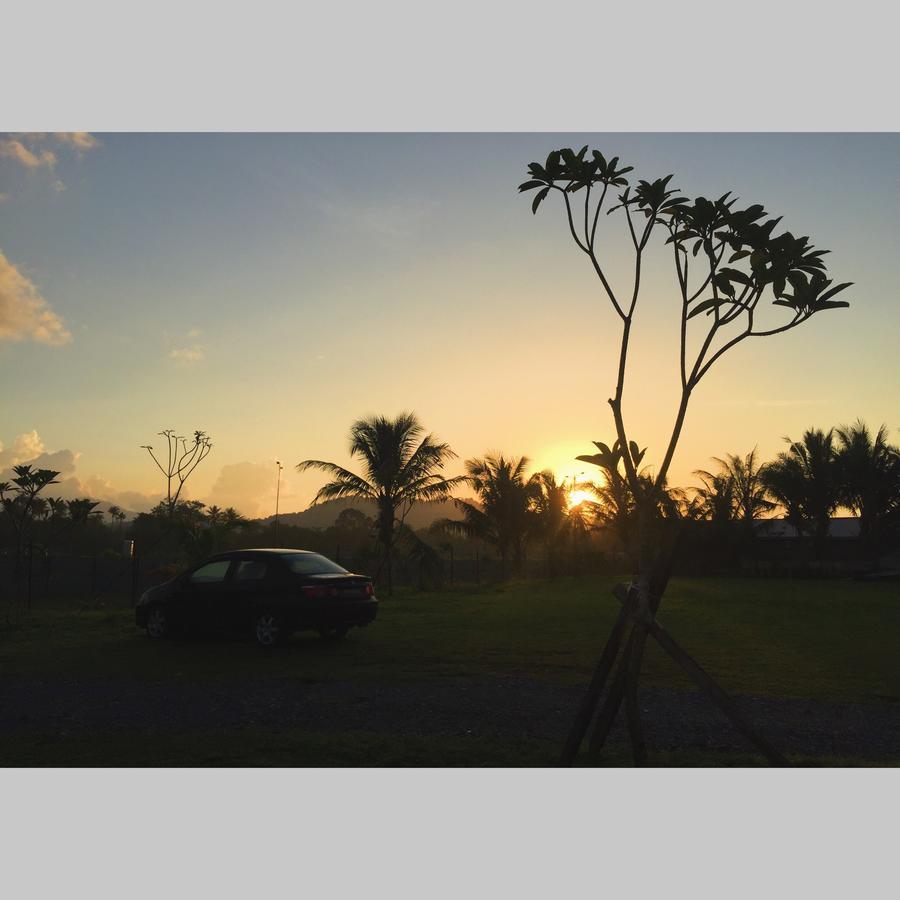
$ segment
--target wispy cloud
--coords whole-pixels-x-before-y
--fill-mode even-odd
[[[169,358],[179,363],[189,365],[195,364],[205,360],[205,348],[199,344],[194,344],[189,346],[176,348],[171,349],[168,354]]]
[[[382,242],[393,244],[408,240],[420,232],[422,220],[426,217],[428,210],[426,202],[414,203],[401,202],[377,206],[367,206],[337,198],[324,199],[320,204],[321,212],[338,223],[341,228],[359,232]]]
[[[72,335],[66,328],[62,320],[50,307],[34,283],[6,258],[0,250],[0,341],[16,341],[31,340],[50,345],[60,345],[72,341]]]
[[[86,132],[37,133],[10,134],[0,137],[0,157],[9,159],[29,170],[36,171],[43,169],[54,173],[59,161],[58,153],[46,145],[53,144],[58,149],[64,149],[80,158],[83,154],[100,146],[99,140],[94,136]],[[63,192],[66,188],[64,183],[58,176],[50,184],[51,189],[57,192]]]

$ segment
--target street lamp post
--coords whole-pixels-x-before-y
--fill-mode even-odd
[[[283,467],[280,461],[276,461],[277,471],[276,494],[276,499],[274,523],[274,541],[275,547],[278,547],[278,521],[279,509],[280,487],[280,477]]]

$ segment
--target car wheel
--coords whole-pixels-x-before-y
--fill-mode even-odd
[[[283,635],[283,630],[281,621],[279,617],[273,613],[268,612],[262,614],[257,617],[255,625],[255,635],[257,643],[261,646],[266,647],[270,647],[276,645],[281,639]]]
[[[346,626],[335,626],[333,627],[319,629],[319,633],[324,640],[335,641],[345,638],[350,628]]]
[[[149,611],[146,626],[146,631],[151,638],[158,639],[162,638],[168,635],[169,631],[169,624],[165,609],[158,605]]]

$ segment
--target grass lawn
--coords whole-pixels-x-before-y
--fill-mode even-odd
[[[201,681],[280,678],[308,681],[425,680],[445,675],[515,675],[570,684],[586,684],[619,606],[610,593],[615,579],[584,577],[480,587],[459,587],[436,593],[401,592],[382,603],[377,622],[334,645],[312,634],[297,634],[285,646],[266,652],[249,641],[177,640],[154,642],[134,626],[132,610],[112,607],[36,608],[18,629],[0,633],[0,671],[6,677],[48,681],[98,678]],[[896,662],[900,585],[833,580],[673,579],[659,619],[693,656],[730,692],[774,697],[884,703],[900,696]],[[560,751],[557,743],[461,736],[413,736],[357,732],[311,733],[288,728],[278,731],[259,726],[230,729],[149,732],[132,729],[52,733],[35,726],[5,732],[0,743],[0,765],[287,765],[552,766]],[[651,765],[760,765],[755,755],[698,750],[661,753],[651,750]],[[690,681],[650,640],[642,683],[650,686],[693,689]],[[860,764],[861,760],[792,758],[799,765]],[[614,748],[603,758],[606,765],[629,765],[626,751]]]
[[[461,587],[436,593],[401,592],[382,602],[377,622],[338,644],[328,644],[309,632],[294,636],[286,646],[267,653],[249,642],[177,641],[153,642],[135,628],[131,610],[116,608],[35,609],[19,629],[0,634],[0,670],[7,676],[68,679],[93,677],[206,679],[292,677],[311,680],[420,679],[449,674],[516,674],[571,683],[586,683],[619,605],[610,592],[616,580],[584,577],[476,588]],[[730,692],[783,697],[861,701],[896,699],[900,691],[896,666],[900,584],[842,581],[686,578],[672,580],[659,619],[693,656]],[[655,686],[690,687],[678,668],[650,640],[642,683]]]

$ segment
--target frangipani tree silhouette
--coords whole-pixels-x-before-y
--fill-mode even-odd
[[[194,430],[192,443],[188,444],[188,437],[177,435],[173,429],[165,429],[158,434],[167,440],[165,457],[157,456],[152,445],[141,445],[146,450],[166,480],[166,494],[165,507],[167,515],[172,518],[177,508],[180,496],[185,483],[191,475],[211,451],[213,445],[209,436],[204,431]]]
[[[529,179],[518,187],[521,192],[535,192],[531,209],[534,214],[549,196],[560,196],[570,236],[590,266],[622,327],[615,387],[609,402],[617,441],[615,471],[622,465],[621,477],[632,499],[639,547],[636,577],[629,585],[620,585],[615,592],[623,604],[563,753],[562,764],[571,764],[594,717],[601,695],[627,633],[627,643],[591,738],[593,755],[599,752],[624,697],[635,763],[644,764],[646,757],[637,702],[637,685],[647,633],[652,634],[731,717],[733,722],[774,762],[784,760],[742,721],[728,698],[657,622],[656,612],[668,581],[678,529],[670,523],[660,540],[660,501],[693,391],[723,354],[749,339],[772,336],[799,327],[817,313],[849,305],[834,298],[851,284],[833,284],[825,275],[824,250],[816,250],[806,237],[796,237],[788,231],[775,235],[780,219],[770,219],[762,205],[740,206],[730,192],[712,200],[700,196],[691,201],[672,186],[672,175],[631,185],[628,176],[634,169],[585,146],[577,152],[567,148],[550,152],[545,162],[528,165]],[[680,318],[677,339],[681,391],[671,435],[654,478],[639,475],[635,444],[629,441],[623,406],[632,325],[641,294],[642,265],[652,239],[658,238],[671,253]],[[613,290],[597,228],[602,213],[622,216],[634,254],[633,281],[625,292]],[[770,314],[785,310],[778,321],[769,322]]]

